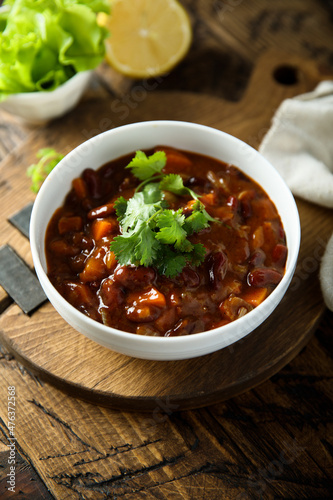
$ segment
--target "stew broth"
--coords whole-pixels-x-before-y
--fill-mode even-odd
[[[175,279],[159,275],[154,267],[120,266],[110,248],[110,244],[120,231],[113,204],[120,195],[129,200],[139,182],[125,167],[133,157],[134,153],[110,162],[97,170],[87,169],[76,179],[62,206],[54,214],[47,229],[45,245],[49,279],[61,295],[76,308],[94,320],[124,331],[145,335],[176,336],[198,333],[224,325],[243,316],[256,307],[273,291],[283,277],[287,255],[286,240],[281,220],[274,205],[261,187],[234,166],[204,155],[161,146],[154,149],[166,151],[167,161],[164,172],[181,174],[185,185],[197,193],[209,214],[220,221],[189,237],[192,243],[202,243],[206,249],[205,261],[198,267],[187,266]],[[191,212],[191,197],[166,193],[165,197],[170,209],[181,209],[187,217]]]

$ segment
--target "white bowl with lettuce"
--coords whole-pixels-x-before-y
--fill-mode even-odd
[[[47,0],[5,0],[0,8],[0,108],[33,123],[47,121],[61,116],[76,106],[87,86],[93,69],[97,67],[104,58],[105,50],[104,41],[108,34],[106,29],[97,24],[97,12],[109,12],[109,0],[58,0],[54,3]]]

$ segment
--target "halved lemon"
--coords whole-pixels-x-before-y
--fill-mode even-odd
[[[100,16],[100,22],[110,30],[110,36],[106,41],[106,59],[110,65],[122,74],[134,78],[146,78],[161,75],[168,72],[183,59],[189,49],[192,39],[192,30],[190,21],[187,13],[183,6],[175,0],[110,0],[111,12],[109,16],[104,15]]]

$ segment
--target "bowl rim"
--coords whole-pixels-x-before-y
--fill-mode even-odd
[[[63,309],[76,318],[76,323],[84,323],[89,328],[96,329],[107,338],[125,341],[130,341],[130,351],[134,351],[136,345],[141,345],[140,352],[145,345],[152,347],[167,347],[189,348],[196,352],[203,339],[215,340],[216,347],[209,352],[231,345],[245,337],[257,328],[269,316],[276,306],[276,297],[284,288],[280,301],[285,294],[295,270],[299,251],[301,233],[299,216],[295,200],[289,188],[276,168],[258,151],[239,139],[232,135],[210,126],[178,120],[152,120],[122,125],[103,132],[85,141],[66,155],[53,170],[44,182],[36,198],[31,215],[30,228],[30,242],[35,271],[48,298],[52,304],[54,302],[49,296],[53,294]],[[42,200],[51,185],[53,177],[84,149],[88,143],[94,147],[94,143],[106,139],[110,135],[116,135],[137,127],[150,127],[155,125],[173,127],[185,126],[190,129],[203,130],[223,136],[228,140],[234,141],[235,145],[243,145],[257,156],[262,158],[269,168],[273,170],[285,187],[285,191],[289,198],[287,203],[290,204],[290,217],[294,219],[295,227],[293,254],[290,255],[290,250],[288,246],[288,257],[285,274],[280,282],[268,297],[258,306],[244,316],[230,323],[207,331],[176,337],[166,337],[138,335],[111,327],[98,322],[90,318],[70,304],[55,288],[50,281],[42,265],[37,247],[36,220]],[[250,322],[253,317],[255,325],[244,333],[242,326]],[[227,339],[232,335],[232,341],[223,345],[220,333],[223,328],[223,337]],[[74,178],[81,174],[84,168],[80,171],[76,171]],[[92,167],[96,169],[100,168],[103,164]],[[71,168],[68,175],[72,175]],[[253,179],[260,185],[260,181]],[[260,316],[264,317],[258,322]],[[175,359],[185,359],[183,358],[171,358]],[[112,145],[109,150],[112,152]],[[42,236],[45,238],[45,231]],[[131,148],[129,143],[129,153]]]

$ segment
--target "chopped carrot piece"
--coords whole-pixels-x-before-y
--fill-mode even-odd
[[[267,288],[253,288],[255,289],[248,290],[242,294],[242,298],[248,303],[256,307],[263,302],[266,297],[268,292]]]
[[[191,200],[187,202],[187,203],[183,208],[183,213],[187,215],[192,213],[194,204],[196,203],[196,200]]]
[[[92,234],[95,241],[97,241],[111,233],[116,229],[117,225],[116,221],[112,219],[97,219],[93,221],[92,230]]]
[[[230,206],[224,206],[215,208],[214,207],[213,216],[225,222],[229,221],[233,219],[235,214]],[[201,200],[203,198],[202,196]]]
[[[82,218],[78,216],[67,217],[65,216],[60,218],[58,224],[58,228],[59,234],[63,235],[64,234],[73,231],[79,231],[82,229],[83,223]]]
[[[86,282],[90,282],[100,280],[104,278],[108,273],[105,265],[103,259],[92,256],[86,262],[84,270],[80,273],[80,277],[81,281]]]
[[[211,205],[213,206],[217,204],[217,197],[215,192],[210,192],[212,193],[208,193],[201,196],[200,200],[203,204],[207,205]]]
[[[272,252],[276,245],[278,241],[277,227],[273,226],[272,222],[267,222],[267,221],[263,223],[263,228],[264,242],[262,246],[263,250],[268,254]]]
[[[193,163],[192,163],[191,159],[181,152],[173,149],[174,148],[163,147],[159,147],[155,149],[158,151],[165,151],[167,159],[166,165],[163,170],[166,173],[183,173],[185,172],[190,173],[193,167]]]
[[[113,251],[109,251],[107,254],[105,261],[107,267],[109,271],[113,270],[116,266],[117,264],[117,260],[115,255]]]
[[[262,226],[258,226],[253,233],[252,244],[251,243],[252,250],[254,250],[262,247],[264,243],[265,239],[264,235],[264,231]]]
[[[156,313],[152,313],[152,308],[149,306],[143,306],[137,307],[131,306],[133,307],[129,307],[126,311],[126,314],[127,318],[134,322],[147,322],[151,321],[156,318]]]
[[[88,191],[87,186],[85,182],[82,178],[77,178],[73,180],[72,185],[78,198],[82,200],[88,197]]]
[[[127,303],[131,305],[136,306],[140,305],[140,307],[147,305],[149,306],[164,307],[166,306],[166,299],[164,295],[152,286],[149,290],[143,293],[139,292],[134,292],[128,295]]]
[[[262,198],[254,200],[253,199],[252,206],[253,210],[256,215],[263,219],[268,220],[272,220],[277,219],[278,215],[272,202],[267,198]]]

